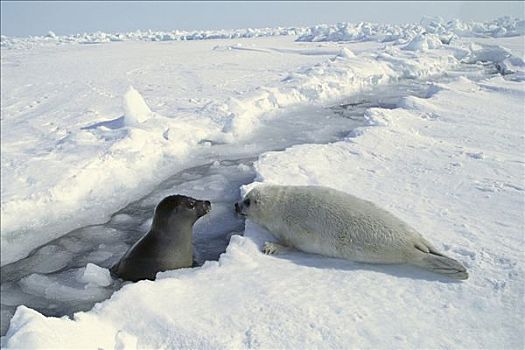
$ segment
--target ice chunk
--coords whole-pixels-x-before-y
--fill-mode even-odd
[[[449,43],[454,37],[477,37],[481,36],[490,37],[506,37],[523,35],[525,31],[525,21],[518,18],[503,17],[492,21],[484,22],[466,22],[456,19],[446,22],[442,18],[436,17],[437,18],[424,17],[419,24],[403,24],[405,25],[370,23],[366,22],[356,23],[339,23],[331,25],[318,25],[308,28],[303,35],[298,36],[297,41],[307,41],[311,42],[330,41],[367,41],[390,42],[405,43],[421,33],[434,34],[441,38],[443,43]]]
[[[79,270],[73,270],[62,274],[51,277],[46,275],[38,274],[33,274],[23,278],[19,283],[24,292],[37,296],[42,296],[48,299],[65,302],[99,301],[108,297],[112,291],[103,288],[95,284],[81,284],[74,276],[78,276]]]
[[[350,49],[346,48],[342,48],[338,55],[338,57],[345,58],[350,58],[355,57],[355,55]]]
[[[425,51],[429,49],[436,49],[441,47],[442,45],[441,41],[438,36],[431,34],[419,34],[410,41],[407,45],[403,47],[404,50],[415,51]]]
[[[131,215],[123,214],[118,214],[114,216],[113,215],[112,221],[115,223],[129,223],[134,221],[133,217],[129,216]]]
[[[123,103],[123,107],[125,115],[125,119],[124,120],[126,125],[136,126],[137,125],[144,122],[152,117],[152,113],[140,93],[130,85],[127,91],[124,96]]]
[[[109,270],[98,266],[92,263],[88,263],[84,269],[81,273],[79,277],[79,281],[85,283],[93,285],[105,287],[111,284],[112,280]]]
[[[523,59],[519,57],[515,56],[514,56],[507,58],[500,62],[498,68],[499,71],[504,75],[512,74],[516,72],[524,71],[525,69],[525,63]]]
[[[501,46],[495,45],[485,45],[471,44],[470,49],[471,53],[464,58],[465,63],[488,62],[501,62],[508,58],[512,56],[512,53],[507,49]]]
[[[57,39],[57,35],[52,31],[49,31],[46,36],[48,38]]]

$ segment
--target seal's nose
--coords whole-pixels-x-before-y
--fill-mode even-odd
[[[235,212],[238,214],[242,213],[241,212],[241,210],[239,204],[236,202],[234,206],[235,208]]]
[[[204,202],[204,208],[206,212],[209,212],[211,209],[211,202],[207,200],[205,201]]]

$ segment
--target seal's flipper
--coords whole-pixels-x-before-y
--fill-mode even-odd
[[[416,265],[433,272],[446,275],[452,278],[463,280],[468,279],[468,273],[466,269],[462,264],[455,260],[451,258],[445,256],[439,253],[430,252],[421,254],[421,259],[417,262],[413,263]]]
[[[290,247],[274,242],[270,242],[268,241],[264,243],[263,249],[263,253],[267,255],[270,255],[275,254],[289,250],[290,250]]]

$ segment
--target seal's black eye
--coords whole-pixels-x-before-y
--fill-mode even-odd
[[[195,203],[196,202],[192,201],[187,203],[187,207],[192,209],[193,207],[194,209]]]
[[[250,199],[248,198],[244,200],[243,203],[246,207],[249,207],[250,205]]]

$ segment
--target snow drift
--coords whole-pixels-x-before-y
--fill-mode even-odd
[[[190,51],[192,62],[178,62],[172,57],[157,58],[167,45],[136,43],[34,49],[29,56],[24,50],[2,50],[2,265],[21,258],[34,248],[78,227],[107,221],[112,213],[148,192],[170,174],[193,163],[197,154],[212,154],[218,148],[242,149],[263,123],[297,106],[319,108],[341,103],[354,94],[384,85],[414,81],[430,85],[426,96],[409,96],[393,106],[368,109],[364,117],[370,124],[346,134],[343,141],[324,145],[306,144],[262,155],[256,163],[257,183],[328,185],[378,203],[423,233],[437,248],[466,265],[472,277],[462,284],[407,266],[366,265],[294,252],[271,257],[260,253],[263,241],[272,239],[271,235],[247,221],[243,238],[235,234],[218,262],[207,262],[203,267],[160,273],[156,280],[127,285],[90,311],[60,318],[46,317],[24,306],[19,306],[1,346],[7,348],[99,347],[104,348],[296,348],[313,347],[524,348],[520,325],[523,319],[524,260],[522,255],[524,212],[522,176],[523,156],[523,53],[503,46],[520,41],[503,40],[522,28],[520,22],[509,20],[459,33],[497,37],[496,41],[445,40],[437,21],[420,25],[437,27],[423,35],[419,27],[402,28],[391,45],[336,43],[296,43],[274,48],[243,45],[247,49],[216,50],[214,44],[192,43],[201,55]],[[91,263],[66,272],[67,286],[46,272],[60,270],[69,256],[60,256],[51,245],[37,253],[57,256],[52,266],[40,266],[19,282],[23,291],[57,299],[80,298],[99,300],[109,296],[111,281],[107,270]],[[88,51],[101,74],[119,82],[106,85],[76,69],[77,60]],[[76,62],[72,75],[60,74],[57,82],[46,78],[50,58]],[[126,61],[104,70],[109,59],[112,63],[120,46],[148,56],[136,64],[126,50]],[[29,59],[37,68],[24,77]],[[212,71],[200,85],[198,72]],[[50,34],[45,42],[57,44],[57,36]],[[104,236],[112,233],[103,230],[89,233]],[[372,29],[363,24],[358,30],[363,33]],[[293,62],[284,69],[275,62]],[[226,76],[216,72],[231,69]],[[232,62],[224,57],[240,57]]]
[[[34,248],[71,230],[89,223],[103,222],[113,212],[129,202],[129,198],[166,176],[190,157],[191,153],[204,149],[210,140],[216,143],[233,143],[248,138],[265,118],[275,117],[275,112],[294,105],[334,103],[341,97],[383,84],[393,83],[401,79],[418,79],[442,73],[460,62],[449,52],[435,50],[423,56],[417,56],[394,47],[388,47],[380,51],[354,56],[347,50],[312,67],[291,73],[275,86],[254,89],[236,97],[229,97],[224,101],[212,102],[186,118],[171,118],[152,112],[138,91],[129,87],[123,98],[123,117],[91,125],[66,136],[67,143],[55,150],[58,158],[67,159],[69,163],[57,161],[67,172],[54,179],[46,172],[25,174],[29,177],[52,182],[39,193],[29,189],[26,197],[19,193],[2,196],[2,265],[24,257]],[[4,170],[3,179],[12,184],[21,173]],[[20,212],[33,212],[32,216],[21,216]],[[72,164],[74,154],[80,155]],[[126,191],[126,196],[116,195]],[[43,164],[49,161],[42,159]]]
[[[404,46],[390,46],[357,55],[343,47],[336,56],[323,60],[313,66],[290,73],[273,86],[254,88],[232,97],[207,103],[203,107],[179,117],[165,116],[153,113],[137,90],[129,87],[122,100],[123,117],[91,125],[65,134],[53,151],[53,160],[65,173],[51,175],[53,168],[45,169],[51,159],[44,157],[30,157],[31,162],[15,167],[2,167],[2,216],[1,227],[2,265],[24,257],[34,248],[85,224],[104,222],[112,212],[122,207],[189,160],[195,152],[204,151],[212,143],[236,143],[249,137],[265,119],[275,118],[280,110],[299,105],[336,104],[340,98],[381,85],[395,83],[404,79],[423,79],[444,74],[462,63],[473,64],[491,64],[515,80],[523,80],[523,60],[506,49],[496,45],[441,46],[434,35],[418,35]],[[3,150],[2,163],[17,162],[19,150],[14,145],[13,152]],[[28,190],[8,193],[10,183]],[[20,215],[31,211],[32,216]]]
[[[45,317],[23,306],[18,308],[1,346],[8,348],[90,347],[243,348],[364,347],[385,348],[414,346],[424,348],[523,348],[521,329],[524,278],[523,243],[523,189],[520,185],[523,148],[520,126],[522,113],[523,83],[506,81],[500,78],[478,83],[460,77],[450,84],[439,84],[440,90],[429,99],[409,98],[397,109],[371,109],[367,115],[373,125],[345,141],[326,145],[303,145],[263,155],[257,163],[258,182],[285,184],[311,184],[331,186],[379,203],[421,231],[442,250],[463,262],[472,273],[468,281],[459,283],[407,266],[366,265],[295,252],[267,257],[260,252],[263,240],[272,239],[268,233],[247,221],[245,237],[233,236],[225,254],[216,262],[208,262],[201,268],[159,273],[155,282],[144,281],[126,286],[89,312],[76,314],[73,319]]]

